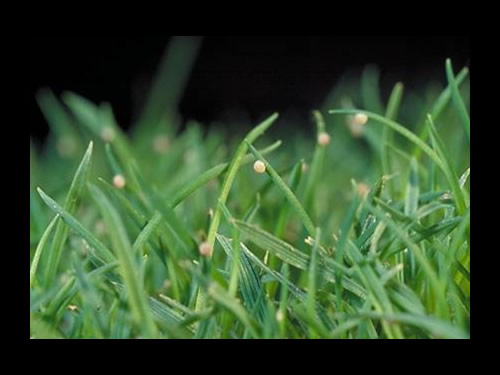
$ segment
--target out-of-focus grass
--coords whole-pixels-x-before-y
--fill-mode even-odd
[[[443,62],[443,74],[450,87],[422,86],[421,91],[410,92],[397,82],[389,98],[380,95],[378,68],[369,65],[358,79],[343,78],[311,115],[311,132],[287,133],[287,123],[275,114],[265,119],[244,137],[230,132],[232,127],[204,130],[200,124],[188,121],[185,132],[177,132],[183,121],[176,108],[201,41],[195,38],[176,38],[167,50],[143,114],[128,134],[119,129],[109,103],[95,104],[69,91],[59,98],[46,88],[36,95],[51,130],[43,150],[30,142],[30,333],[35,338],[470,338],[470,83],[466,67],[455,77],[450,61]],[[267,173],[257,174],[252,167],[255,157],[264,163]],[[263,132],[271,126],[281,142]]]

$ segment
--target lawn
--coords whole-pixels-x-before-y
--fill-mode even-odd
[[[381,95],[378,68],[369,64],[358,77],[345,76],[310,113],[309,128],[300,127],[273,113],[258,123],[208,127],[181,117],[177,106],[197,50],[196,40],[173,41],[169,57],[161,64],[141,116],[126,132],[118,125],[109,103],[94,103],[71,91],[57,96],[48,88],[40,90],[35,97],[51,131],[43,146],[30,140],[30,338],[173,338],[334,339],[470,338],[470,83],[468,67],[455,67],[450,60],[442,61],[443,85],[424,81],[419,89],[407,90],[402,82],[395,82],[389,97]]]

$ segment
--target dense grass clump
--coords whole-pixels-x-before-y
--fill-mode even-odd
[[[37,101],[52,130],[43,150],[30,142],[30,336],[39,338],[470,338],[470,84],[467,67],[455,75],[450,60],[444,64],[443,75],[447,77],[447,87],[432,84],[418,92],[405,92],[403,83],[396,83],[389,98],[380,97],[377,68],[368,66],[359,78],[345,77],[311,116],[311,131],[291,134],[276,112],[243,135],[212,127],[207,133],[199,123],[188,121],[183,132],[177,105],[199,43],[195,39],[173,40],[141,117],[128,133],[118,127],[109,103],[95,104],[72,92],[63,93],[59,99],[48,88],[37,93]],[[280,141],[270,135],[284,134]]]

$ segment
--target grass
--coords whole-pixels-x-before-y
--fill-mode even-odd
[[[443,86],[439,94],[430,84],[411,92],[398,81],[386,99],[379,89],[380,73],[375,66],[368,66],[358,78],[344,77],[312,114],[309,131],[291,133],[287,121],[274,112],[244,134],[213,127],[206,131],[199,123],[187,122],[186,131],[179,131],[183,121],[176,109],[199,46],[198,38],[176,39],[169,47],[142,114],[129,133],[120,130],[109,104],[95,104],[69,91],[59,98],[48,89],[40,90],[36,98],[51,130],[43,150],[33,139],[30,144],[30,338],[267,338],[339,338],[343,339],[470,338],[470,81],[466,67],[455,76],[449,59],[443,65]],[[352,120],[361,113],[369,120],[352,133]],[[256,159],[264,163],[266,173],[256,173],[251,166]],[[113,184],[117,174],[124,176],[125,186]],[[199,250],[202,244],[211,251],[204,257]],[[413,100],[419,95],[431,98],[428,102]],[[273,136],[264,133],[273,125]]]

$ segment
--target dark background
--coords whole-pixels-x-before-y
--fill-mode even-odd
[[[437,80],[445,84],[444,59],[451,56],[456,71],[464,65],[470,65],[470,36],[453,36],[389,37],[385,36],[287,37],[262,37],[205,37],[179,107],[183,116],[206,123],[226,118],[228,111],[243,110],[252,121],[272,111],[285,111],[292,108],[297,112],[307,114],[322,101],[338,78],[349,69],[360,69],[369,62],[378,65],[382,74],[382,89],[389,90],[396,80],[401,80],[411,88],[423,81]],[[121,126],[127,128],[136,116],[170,37],[162,36],[110,37],[52,36],[48,37],[33,37],[27,49],[29,66],[27,76],[28,115],[31,135],[40,139],[45,138],[48,128],[33,98],[40,87],[51,87],[57,95],[66,90],[74,91],[95,102],[109,101]]]

